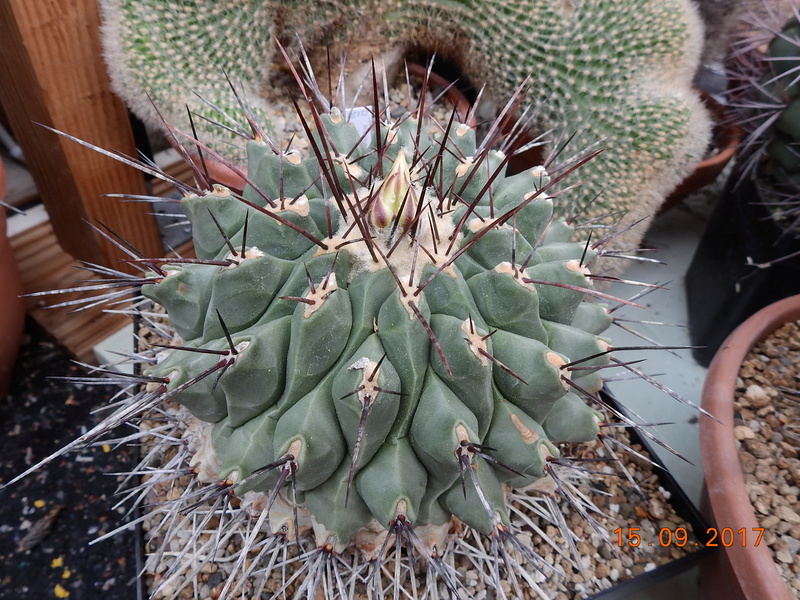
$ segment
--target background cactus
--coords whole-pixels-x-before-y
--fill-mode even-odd
[[[154,125],[160,122],[147,93],[171,123],[185,123],[185,105],[204,116],[213,113],[194,93],[232,115],[237,109],[225,92],[224,72],[243,86],[246,97],[267,127],[270,107],[258,94],[273,72],[270,34],[292,41],[297,36],[311,52],[333,39],[342,43],[343,52],[360,57],[376,54],[389,45],[439,53],[458,65],[474,86],[485,85],[502,105],[525,80],[530,85],[525,107],[539,107],[533,125],[539,131],[555,130],[550,138],[555,148],[572,135],[567,155],[597,144],[606,151],[580,174],[588,183],[577,193],[558,199],[557,214],[567,217],[582,209],[589,219],[613,214],[622,224],[616,247],[635,249],[660,203],[701,158],[710,137],[708,119],[690,86],[702,45],[702,27],[691,1],[646,2],[599,0],[547,2],[541,0],[474,2],[442,2],[437,0],[317,2],[192,2],[137,0],[104,0],[106,49],[114,86],[140,116]],[[228,146],[232,138],[220,137],[220,130],[200,122],[204,138],[231,159],[244,153]],[[628,225],[645,221],[628,231]]]
[[[753,25],[762,29],[739,41],[738,48],[733,52],[731,69],[734,86],[731,92],[731,102],[735,112],[734,117],[746,133],[740,158],[742,176],[754,178],[782,229],[794,237],[800,236],[800,161],[797,156],[800,145],[800,88],[798,72],[800,65],[800,11],[793,5],[793,14],[785,21],[780,11],[765,4],[767,15],[754,21]]]

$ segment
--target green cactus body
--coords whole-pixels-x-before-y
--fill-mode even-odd
[[[565,241],[572,228],[560,222],[558,235],[547,236],[553,208],[542,186],[549,180],[542,169],[487,183],[503,157],[492,150],[482,158],[470,128],[455,125],[448,139],[416,143],[417,122],[411,115],[380,130],[393,141],[382,144],[383,157],[335,110],[321,118],[324,139],[340,155],[368,157],[354,169],[319,162],[318,156],[291,160],[291,186],[284,156],[250,141],[250,187],[241,198],[218,186],[205,196],[188,195],[183,204],[197,234],[198,253],[213,263],[164,265],[164,274],[143,291],[166,308],[182,340],[148,374],[168,380],[167,389],[199,419],[215,423],[212,440],[218,479],[232,482],[235,492],[270,492],[291,478],[324,541],[341,548],[373,521],[388,529],[398,518],[414,527],[447,526],[453,516],[486,534],[508,522],[504,486],[526,487],[547,476],[547,460],[560,454],[550,439],[589,440],[598,436],[597,415],[569,390],[571,378],[593,392],[600,386],[596,368],[608,363],[605,340],[599,336],[610,322],[607,311],[589,301],[590,281],[582,243]],[[307,198],[314,198],[332,223],[313,217]],[[566,365],[588,357],[583,369],[571,374]],[[456,148],[466,160],[455,160],[442,148]],[[435,179],[443,194],[423,185]],[[433,179],[425,175],[433,168],[441,170]]]
[[[800,196],[800,166],[797,156],[797,149],[800,144],[800,89],[796,74],[800,60],[800,24],[795,16],[787,21],[779,34],[775,36],[768,46],[765,59],[766,68],[758,87],[760,96],[759,117],[757,122],[760,127],[770,124],[769,129],[764,135],[768,136],[765,146],[765,164],[763,172],[770,179],[779,200],[788,200],[795,204]],[[796,223],[792,222],[796,215],[796,209],[786,209],[786,201],[783,207],[777,209],[775,213],[786,212],[782,219],[796,235]],[[767,198],[770,202],[776,199]]]
[[[126,479],[145,474],[127,498],[160,514],[149,533],[153,598],[175,599],[198,593],[221,598],[352,596],[460,597],[471,588],[458,571],[473,564],[491,596],[543,594],[529,565],[548,562],[525,538],[536,534],[562,556],[561,542],[533,522],[541,518],[562,528],[564,546],[576,553],[559,497],[586,516],[596,508],[576,483],[589,471],[564,454],[587,441],[607,458],[604,416],[594,409],[607,367],[631,367],[613,358],[606,334],[613,317],[598,298],[627,303],[592,288],[598,264],[606,281],[609,234],[590,245],[554,202],[576,195],[576,177],[607,189],[611,204],[595,203],[601,212],[663,197],[665,174],[681,174],[706,144],[696,101],[666,64],[691,73],[697,32],[688,0],[484,0],[314,0],[102,0],[108,58],[117,88],[151,124],[167,121],[166,130],[204,158],[181,153],[194,169],[195,184],[179,181],[143,161],[141,170],[175,184],[191,226],[196,258],[144,258],[124,244],[149,274],[128,275],[97,264],[86,268],[109,279],[62,292],[86,291],[90,297],[63,303],[114,304],[134,290],[132,310],[156,334],[173,338],[131,356],[140,373],[112,375],[111,382],[137,389],[94,428],[13,479],[3,488],[75,448],[94,443],[124,422],[133,422],[138,432],[119,440],[141,440],[144,457]],[[456,61],[473,83],[488,83],[502,100],[530,74],[527,102],[540,107],[541,126],[575,126],[574,150],[511,176],[500,119],[484,141],[466,123],[436,122],[420,106],[399,117],[376,76],[370,107],[350,107],[377,120],[361,130],[348,120],[349,81],[329,99],[311,71],[313,55],[290,67],[304,102],[296,114],[305,135],[296,145],[269,132],[271,105],[258,95],[272,69],[272,37],[293,36],[310,49],[327,38],[434,50]],[[207,166],[224,166],[241,177],[229,187],[217,183]],[[198,132],[181,140],[187,106]],[[603,154],[586,146],[601,139],[612,147]],[[375,22],[374,37],[363,42],[358,35]],[[199,578],[223,574],[215,588]]]

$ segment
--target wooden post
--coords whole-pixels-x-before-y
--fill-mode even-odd
[[[118,268],[124,253],[97,234],[83,221],[104,223],[148,256],[159,256],[163,253],[150,204],[126,203],[101,196],[110,193],[145,194],[146,190],[142,173],[51,132],[36,124],[41,123],[101,147],[135,155],[135,148],[126,110],[122,102],[111,92],[99,38],[100,18],[96,0],[0,0],[0,100],[48,211],[54,230],[63,249],[78,259]]]

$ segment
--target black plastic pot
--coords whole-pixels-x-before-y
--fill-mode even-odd
[[[686,275],[686,284],[691,345],[701,346],[692,352],[699,363],[707,366],[722,343],[735,328],[760,309],[776,301],[800,292],[800,256],[783,259],[800,250],[800,238],[787,234],[769,217],[769,209],[761,198],[756,184],[748,178],[735,185],[739,176],[735,172],[731,177],[725,194],[720,196]]]

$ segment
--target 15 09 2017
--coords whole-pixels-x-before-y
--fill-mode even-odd
[[[707,528],[705,541],[692,541],[688,530],[682,527],[674,528],[659,528],[657,538],[650,542],[643,540],[640,526],[639,527],[617,528],[613,532],[616,536],[617,547],[627,546],[636,547],[644,544],[649,546],[658,545],[664,547],[674,546],[683,547],[688,545],[712,547],[729,547],[737,545],[746,546],[750,543],[754,546],[760,545],[765,529],[760,527],[735,529],[731,528],[718,529],[714,527]]]

